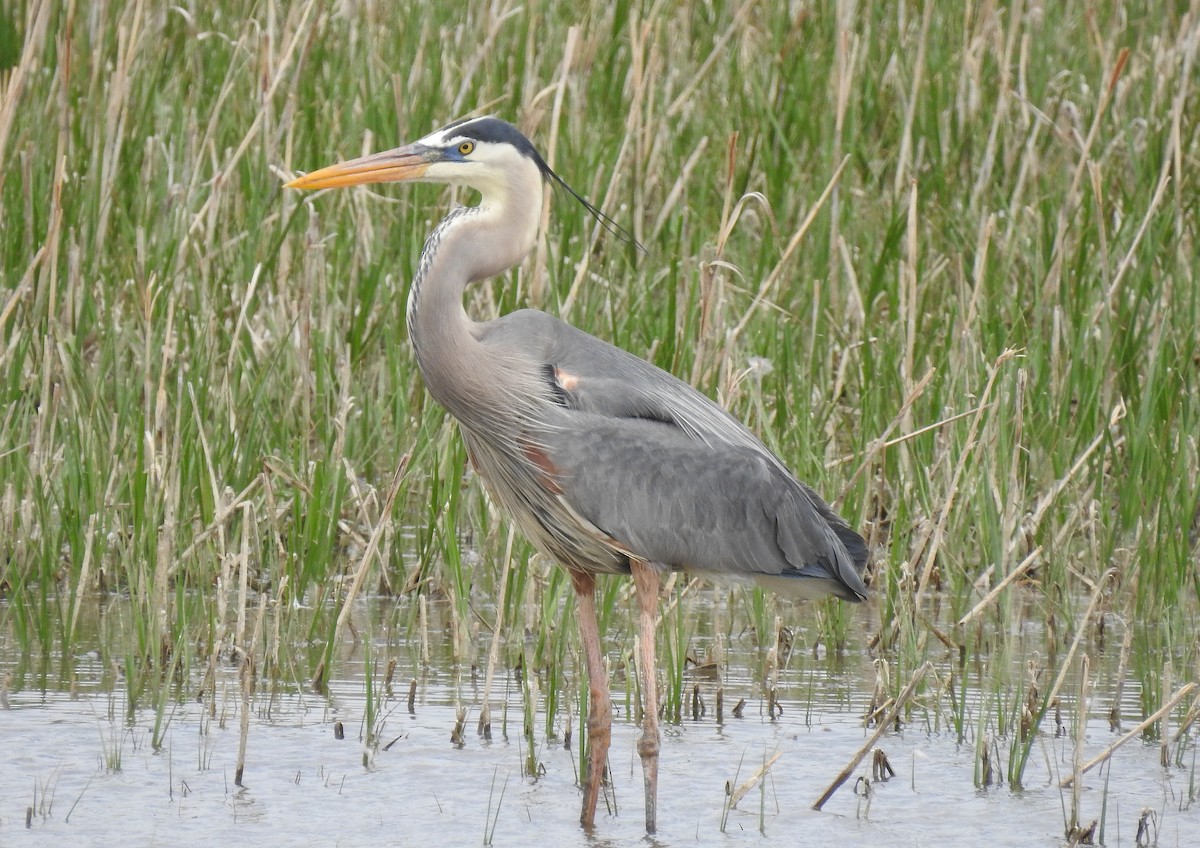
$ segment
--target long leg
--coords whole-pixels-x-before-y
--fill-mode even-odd
[[[596,613],[594,591],[595,581],[591,573],[571,571],[571,577],[577,596],[577,616],[589,682],[588,745],[588,764],[580,822],[586,828],[592,828],[605,770],[611,737],[611,704],[608,675],[603,659]]]
[[[655,628],[660,582],[659,572],[654,565],[636,561],[630,561],[639,603],[639,614],[643,712],[643,734],[637,746],[642,761],[645,790],[645,813],[647,834],[656,832],[656,812],[658,761],[660,742],[657,713],[657,675],[655,651]]]

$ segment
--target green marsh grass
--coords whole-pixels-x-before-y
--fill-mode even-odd
[[[736,587],[721,637],[758,640],[765,688],[776,617],[812,616],[828,654],[887,658],[891,699],[932,660],[950,682],[920,684],[964,740],[1009,757],[991,768],[1022,786],[1037,731],[1080,690],[1069,669],[1105,650],[1100,632],[1117,617],[1128,636],[1117,687],[1137,685],[1143,719],[1197,675],[1200,520],[1200,288],[1196,275],[1200,4],[859,4],[698,3],[466,4],[401,13],[357,3],[77,4],[31,0],[0,16],[0,302],[0,631],[16,653],[14,687],[69,688],[76,648],[86,642],[125,674],[127,709],[154,708],[159,745],[175,700],[202,691],[217,715],[216,664],[233,655],[268,681],[320,681],[344,629],[338,615],[361,567],[363,592],[397,596],[392,626],[424,634],[428,598],[451,615],[455,661],[481,662],[496,627],[501,667],[522,666],[550,736],[574,720],[581,759],[587,706],[568,581],[508,530],[470,473],[452,422],[425,396],[403,328],[406,291],[426,232],[458,194],[426,187],[299,194],[280,189],[289,174],[408,140],[470,111],[495,112],[522,125],[564,177],[639,238],[645,254],[607,234],[560,192],[536,253],[519,269],[467,296],[481,318],[533,303],[676,373],[726,404],[865,533],[873,549],[871,627],[834,601],[800,607]],[[681,592],[659,635],[669,721],[681,720],[694,601]],[[633,632],[629,583],[602,579],[598,607],[611,666],[628,674]],[[121,625],[84,625],[80,604],[116,595],[132,601]],[[1035,658],[1046,666],[1035,697],[1019,670]]]

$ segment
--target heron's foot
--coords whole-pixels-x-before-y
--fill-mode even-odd
[[[657,725],[653,729],[647,728],[638,742],[637,749],[642,761],[645,792],[645,811],[646,833],[651,834],[656,832],[658,760],[660,749],[660,740]]]
[[[594,712],[589,716],[588,727],[588,747],[587,774],[584,786],[584,795],[580,821],[583,826],[590,829],[594,824],[595,815],[599,797],[602,789],[611,737],[611,716],[598,715]]]

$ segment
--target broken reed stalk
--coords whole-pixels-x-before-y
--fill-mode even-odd
[[[351,607],[365,580],[368,568],[378,549],[384,530],[389,524],[388,517],[391,513],[399,488],[405,477],[412,452],[406,452],[401,458],[395,472],[382,510],[345,596],[331,637],[312,677],[312,684],[318,689],[323,689],[326,673],[338,637],[349,618]]]
[[[866,450],[859,454],[850,454],[827,462],[824,468],[829,469],[859,458],[861,463],[847,479],[837,500],[843,500],[858,478],[883,451],[929,431],[950,423],[965,415],[971,414],[974,410],[958,414],[894,438],[888,438],[908,418],[911,407],[928,386],[938,371],[931,367],[907,394],[899,410],[882,433],[868,444]]]
[[[810,208],[807,215],[786,246],[779,260],[763,281],[745,312],[733,329],[727,336],[725,347],[726,355],[730,352],[758,308],[764,303],[776,284],[783,276],[788,260],[802,241],[819,213],[829,199],[852,157],[848,155],[843,158],[821,194]]]
[[[507,541],[502,572],[496,604],[496,617],[488,657],[477,733],[487,739],[491,739],[490,704],[490,697],[495,667],[498,659],[506,598],[507,587],[512,566],[513,544],[514,535],[510,527]]]
[[[242,787],[250,718],[254,688],[255,675],[254,670],[255,663],[252,655],[248,652],[243,655],[240,672],[241,703],[239,740],[235,778],[235,785]]]
[[[1198,696],[1192,702],[1175,732],[1173,743],[1177,749],[1180,745],[1184,737],[1200,715],[1200,696]]]
[[[850,776],[862,760],[872,749],[879,739],[895,721],[901,711],[914,694],[918,686],[926,675],[933,667],[932,663],[927,661],[917,669],[882,721],[878,723],[875,731],[856,753],[816,802],[811,807],[819,812],[824,805]]]
[[[463,706],[459,705],[456,709],[456,720],[450,736],[450,740],[456,747],[462,749],[465,745],[465,728],[467,717],[467,709]]]
[[[768,707],[769,719],[774,721],[776,717],[775,706],[779,670],[783,662],[781,647],[782,635],[782,616],[776,615],[774,621],[772,646],[768,653],[763,684]]]
[[[97,515],[93,513],[88,519],[86,527],[83,559],[76,585],[75,596],[70,619],[69,633],[73,635],[77,632],[76,627],[82,602],[88,582],[91,563],[94,548],[93,543],[96,531]]]
[[[418,628],[420,635],[420,644],[421,664],[423,669],[428,669],[429,663],[429,642],[427,596],[424,592],[418,596]]]
[[[1005,588],[1022,575],[1036,562],[1042,551],[1042,546],[1039,545],[1014,569],[1002,580],[981,600],[957,622],[958,627],[963,627],[988,607],[1000,594]]]
[[[262,630],[262,626],[267,607],[267,594],[259,595],[259,604],[250,640],[242,655],[239,679],[242,701],[241,705],[238,752],[235,774],[235,786],[243,786],[243,777],[251,711],[256,688],[257,663],[255,657]]]
[[[979,433],[983,418],[983,412],[989,407],[992,391],[1005,363],[1017,355],[1014,349],[1005,349],[993,362],[977,408],[979,412],[971,419],[966,439],[955,466],[943,504],[936,514],[937,518],[919,540],[914,550],[920,555],[912,558],[914,564],[923,556],[924,562],[918,571],[919,577],[914,597],[917,607],[921,606],[941,545],[946,524],[952,512],[966,468],[979,440]]]
[[[729,807],[736,807],[737,803],[741,800],[756,783],[763,778],[776,761],[781,757],[782,753],[777,752],[762,764],[757,771],[735,789],[730,792],[729,799]]]
[[[1133,643],[1135,629],[1131,623],[1134,619],[1137,601],[1137,585],[1140,572],[1135,571],[1130,581],[1127,606],[1123,622],[1124,631],[1112,695],[1112,702],[1109,713],[1110,730],[1120,730],[1121,706]]]
[[[232,557],[221,557],[221,571],[217,581],[215,629],[211,650],[204,679],[199,688],[200,698],[208,690],[209,700],[208,710],[210,718],[216,717],[216,674],[218,661],[226,639],[229,582],[231,577]]]
[[[1150,726],[1164,717],[1182,700],[1194,692],[1198,688],[1198,683],[1190,682],[1175,692],[1168,702],[1159,709],[1106,748],[1102,753],[1098,755],[1078,769],[1077,774],[1081,776],[1110,758],[1118,749],[1137,736]],[[1075,781],[1075,774],[1064,777],[1060,784],[1060,788],[1068,788]]]
[[[1080,621],[1070,648],[1062,663],[1059,674],[1048,694],[1044,703],[1048,706],[1054,702],[1064,682],[1073,658],[1077,652],[1087,627],[1087,623],[1091,620],[1103,596],[1104,589],[1109,580],[1116,579],[1118,571],[1114,568],[1109,568],[1096,583],[1089,605]]]
[[[1170,767],[1170,745],[1168,721],[1165,717],[1159,734],[1160,740],[1160,765],[1165,769]],[[1173,683],[1173,663],[1169,658],[1165,661],[1161,676],[1161,696],[1164,702],[1169,699]]]
[[[1078,832],[1080,820],[1079,816],[1082,787],[1081,773],[1082,763],[1082,751],[1086,735],[1087,720],[1091,692],[1090,677],[1090,657],[1085,653],[1081,657],[1079,692],[1074,729],[1074,749],[1072,759],[1071,812],[1069,825],[1067,829],[1068,834]]]
[[[179,561],[185,561],[194,554],[201,544],[226,525],[238,510],[243,508],[256,488],[261,484],[264,476],[261,472],[253,478],[245,488],[226,503],[222,503],[213,519],[206,527],[193,537],[188,546],[179,557]]]

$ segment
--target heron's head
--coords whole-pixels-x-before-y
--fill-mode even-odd
[[[371,183],[407,181],[465,185],[481,191],[486,197],[498,188],[531,183],[538,185],[551,171],[526,137],[510,124],[494,117],[482,117],[455,122],[408,145],[323,168],[288,182],[288,188],[321,189]]]
[[[513,125],[496,117],[485,116],[456,121],[408,145],[329,166],[297,178],[286,184],[288,188],[321,189],[384,182],[426,182],[468,186],[481,192],[485,203],[496,197],[502,204],[509,200],[522,201],[521,208],[541,208],[540,186],[545,179],[564,189],[577,200],[611,232],[632,240],[625,231],[576,192],[548,166],[531,142]]]

